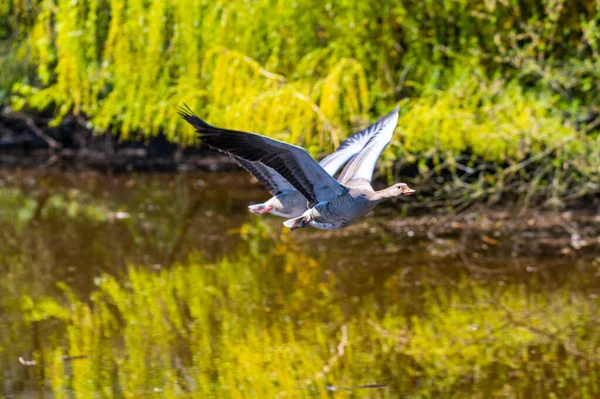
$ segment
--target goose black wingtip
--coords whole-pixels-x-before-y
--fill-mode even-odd
[[[177,113],[195,128],[199,132],[203,129],[215,128],[214,127],[198,117],[191,109],[187,104],[183,103],[183,106],[177,107]]]

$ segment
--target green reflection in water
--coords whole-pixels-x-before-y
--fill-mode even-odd
[[[426,284],[406,295],[401,272],[390,277],[379,292],[351,298],[337,286],[335,276],[323,274],[320,264],[308,257],[287,251],[287,238],[272,242],[261,224],[244,227],[251,254],[210,262],[195,254],[184,264],[156,272],[131,265],[123,277],[101,275],[89,301],[78,300],[65,286],[66,301],[45,299],[32,303],[26,296],[19,301],[26,323],[39,323],[36,328],[44,331],[34,359],[44,364],[43,373],[57,397],[73,391],[80,397],[137,397],[157,392],[162,397],[277,397],[328,396],[332,389],[348,388],[348,393],[375,383],[386,386],[368,391],[371,397],[386,397],[405,392],[426,397],[467,391],[477,398],[493,392],[506,395],[587,392],[590,398],[598,393],[597,351],[600,340],[595,300],[564,288],[555,292],[534,293],[522,285],[489,286],[463,278],[448,285]]]
[[[136,214],[136,204],[110,200],[82,199],[78,209],[101,209],[93,212],[77,212],[76,221],[68,217],[70,205],[62,206],[52,196],[68,198],[68,191],[51,192],[38,226],[31,224],[41,199],[22,190],[3,190],[2,209],[12,209],[3,221],[18,220],[2,245],[1,316],[5,328],[0,337],[0,366],[4,393],[25,396],[44,393],[58,397],[269,397],[509,397],[572,396],[593,398],[599,395],[600,330],[593,281],[598,267],[591,262],[568,264],[572,272],[550,280],[532,274],[525,279],[475,278],[465,273],[442,273],[428,263],[412,264],[410,274],[405,264],[392,264],[385,270],[385,277],[352,282],[353,275],[362,279],[369,273],[361,262],[345,261],[341,270],[327,253],[318,258],[296,242],[299,236],[275,232],[267,218],[241,225],[237,242],[219,256],[207,257],[203,251],[191,251],[168,268],[142,256],[122,268],[86,268],[91,280],[89,287],[58,273],[47,277],[46,261],[59,268],[61,257],[46,234],[59,228],[78,245],[87,245],[76,236],[92,223],[98,234],[87,246],[98,245],[100,253],[125,250],[120,241],[108,246],[110,236],[131,237],[141,232],[145,223],[158,223],[152,219],[93,217],[121,211]],[[82,253],[101,265],[112,257],[91,251]],[[163,224],[164,235],[176,237],[181,225]],[[190,200],[175,205],[176,209],[189,209]],[[165,206],[166,212],[178,213]]]

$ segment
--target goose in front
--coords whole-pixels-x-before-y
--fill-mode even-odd
[[[340,174],[337,180],[312,158],[303,148],[269,138],[261,135],[218,128],[208,124],[199,118],[188,108],[179,110],[180,115],[197,130],[203,143],[236,159],[250,166],[266,167],[272,170],[302,195],[308,204],[308,208],[302,215],[285,221],[284,225],[293,230],[310,226],[322,229],[334,230],[344,228],[354,223],[369,212],[379,203],[388,199],[406,197],[416,192],[403,183],[399,183],[380,191],[375,191],[371,185],[372,175],[378,158],[391,140],[397,122],[399,108],[397,108],[374,124],[375,128],[361,150],[353,156]]]
[[[259,162],[251,162],[236,156],[232,157],[245,169],[267,188],[273,196],[263,203],[248,206],[250,212],[261,215],[270,214],[288,218],[298,217],[308,210],[308,203],[302,194],[273,169]],[[319,164],[329,175],[333,176],[355,155],[362,150],[372,136],[377,133],[385,121],[381,120],[345,139],[334,152],[321,160]]]

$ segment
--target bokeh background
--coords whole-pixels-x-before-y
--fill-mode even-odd
[[[170,397],[355,397],[600,398],[600,256],[600,1],[550,0],[344,0],[328,2],[308,0],[5,0],[0,3],[0,319],[0,397],[105,398]],[[308,230],[290,234],[281,229],[281,219],[251,217],[245,205],[267,199],[266,192],[228,160],[205,151],[175,111],[184,103],[213,125],[256,132],[303,146],[318,158],[334,150],[342,140],[400,104],[401,111],[394,139],[379,161],[375,187],[404,180],[419,191],[416,197],[378,208],[373,216],[342,232]]]

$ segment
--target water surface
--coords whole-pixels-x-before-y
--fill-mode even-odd
[[[92,174],[5,172],[0,180],[0,318],[5,329],[0,336],[0,392],[6,397],[128,397],[485,397],[599,397],[600,336],[598,326],[599,263],[595,256],[518,255],[486,250],[485,241],[469,247],[469,253],[456,251],[457,239],[416,239],[410,231],[392,232],[382,227],[382,219],[401,216],[385,208],[355,227],[335,233],[307,229],[290,233],[281,228],[282,218],[254,216],[246,211],[246,206],[269,196],[243,173],[106,175]]]

